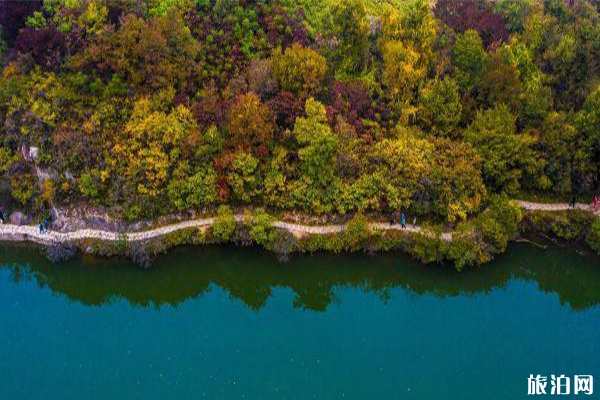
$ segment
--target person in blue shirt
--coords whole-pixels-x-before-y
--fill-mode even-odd
[[[45,221],[45,230],[48,231],[49,229],[49,221],[47,218]]]
[[[402,213],[401,218],[401,224],[402,228],[405,228],[406,226],[406,217],[404,213]]]
[[[40,220],[39,225],[39,230],[40,234],[43,234],[44,232],[44,228],[42,223]]]

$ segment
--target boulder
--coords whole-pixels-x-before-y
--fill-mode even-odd
[[[10,214],[9,219],[10,223],[16,225],[27,225],[31,222],[31,218],[28,216],[20,212],[16,211]]]

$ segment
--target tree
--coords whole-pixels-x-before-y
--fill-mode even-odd
[[[447,77],[442,80],[435,80],[431,81],[421,89],[419,97],[418,108],[419,106],[418,115],[419,119],[426,129],[438,135],[445,136],[451,135],[455,129],[460,119],[462,107],[457,84],[452,78]]]
[[[575,129],[568,121],[566,114],[557,112],[551,112],[546,118],[540,128],[537,147],[542,157],[545,161],[544,174],[549,178],[548,188],[555,192],[567,194],[571,192],[571,177],[574,171],[578,167],[573,165],[578,158],[576,153],[577,133]]]
[[[122,20],[118,29],[114,32],[107,32],[101,35],[87,47],[83,63],[90,63],[103,73],[118,74],[122,77],[141,93],[151,93],[171,87],[177,92],[188,90],[194,86],[194,81],[200,77],[200,70],[198,62],[199,52],[199,45],[179,14],[172,12],[164,17],[155,17],[147,22],[131,14],[126,15]]]
[[[47,70],[54,70],[59,67],[66,52],[64,35],[56,29],[54,25],[50,25],[42,29],[26,28],[21,30],[15,44],[14,48],[16,52],[24,54],[31,54],[36,63]]]
[[[425,0],[408,0],[395,4],[385,4],[382,14],[382,37],[384,41],[397,40],[402,42],[418,51],[424,61],[431,58],[432,47],[437,33],[438,24],[431,12],[428,2]]]
[[[108,12],[108,8],[98,0],[91,0],[87,5],[84,12],[79,16],[78,22],[81,27],[86,33],[90,37],[100,34],[104,29]]]
[[[434,141],[435,149],[435,157],[432,175],[432,211],[436,214],[441,216],[450,222],[465,220],[467,216],[478,211],[486,195],[486,190],[481,173],[482,159],[468,143],[441,138]]]
[[[426,74],[426,68],[419,63],[420,58],[418,52],[399,41],[391,41],[383,43],[383,61],[382,84],[385,86],[387,95],[391,98],[392,102],[397,114],[401,114],[405,115],[414,113],[409,106],[414,97],[415,90]]]
[[[337,148],[338,140],[327,124],[327,120],[325,107],[320,103],[312,98],[309,98],[306,102],[306,118],[302,117],[297,118],[294,127],[294,134],[298,142],[301,146],[298,155],[302,163],[303,170],[314,182],[324,186],[331,180],[334,174],[334,168],[333,158]]]
[[[161,105],[152,102],[150,98],[142,98],[136,102],[131,116],[125,127],[122,137],[117,141],[112,149],[113,158],[108,161],[111,166],[125,176],[134,193],[142,197],[154,198],[165,194],[164,190],[171,174],[182,154],[182,145],[186,137],[198,129],[189,109],[181,105],[167,112],[161,110]]]
[[[0,67],[3,67],[4,65],[5,56],[7,51],[7,46],[6,42],[4,38],[2,25],[0,25]]]
[[[332,104],[330,113],[334,116],[341,115],[357,130],[357,133],[362,134],[366,129],[362,120],[375,118],[371,97],[365,87],[360,82],[350,83],[343,83],[335,80],[330,89],[330,95]]]
[[[461,34],[457,35],[453,52],[453,63],[455,67],[455,75],[458,83],[466,91],[471,92],[480,86],[486,69],[487,61],[487,55],[483,47],[483,42],[475,30],[468,30]]]
[[[531,5],[529,1],[501,0],[495,4],[495,11],[502,16],[506,27],[511,33],[519,33],[523,31],[525,22],[531,10]]]
[[[167,189],[167,193],[170,200],[178,211],[185,211],[191,209],[197,209],[211,204],[215,202],[217,198],[217,187],[216,183],[217,177],[214,168],[211,164],[199,168],[197,172],[191,175],[189,173],[189,169],[184,162],[178,166],[179,168],[173,173],[173,177],[169,183]]]
[[[221,242],[225,242],[229,241],[233,234],[235,230],[236,223],[235,218],[230,208],[225,205],[221,205],[217,210],[217,216],[212,227],[212,233],[215,238]]]
[[[281,89],[291,92],[299,97],[303,99],[316,95],[321,91],[321,86],[327,72],[327,63],[324,57],[312,49],[304,47],[302,45],[295,43],[282,54],[281,51],[276,51],[273,57],[273,72],[280,85]]]
[[[293,133],[300,147],[298,151],[300,174],[300,178],[289,185],[293,196],[301,208],[307,210],[313,210],[318,213],[332,211],[338,188],[338,184],[335,174],[335,157],[338,146],[338,139],[327,123],[326,111],[324,105],[310,97],[305,104],[306,117],[298,117],[294,125]]]
[[[522,91],[521,82],[519,78],[519,72],[515,65],[505,62],[500,54],[496,53],[490,58],[482,83],[482,93],[485,97],[486,104],[491,107],[495,104],[503,103],[509,106],[511,110],[517,110],[519,107],[519,102]]]
[[[303,102],[291,93],[289,92],[283,91],[278,93],[275,97],[268,102],[268,104],[275,118],[277,124],[280,128],[287,129],[292,129],[297,117],[301,116],[303,112]]]
[[[493,108],[478,112],[473,122],[464,133],[465,140],[474,146],[476,150],[483,160],[483,172],[486,183],[492,190],[514,194],[519,189],[521,181],[524,175],[535,176],[540,167],[539,162],[536,158],[532,148],[535,139],[527,134],[516,134],[515,119],[506,105],[501,104]]]
[[[327,15],[327,32],[331,39],[336,42],[332,55],[333,61],[336,66],[336,73],[343,75],[348,74],[360,73],[367,65],[367,61],[369,46],[368,36],[370,29],[369,22],[367,18],[367,11],[363,0],[336,0],[331,3]]]
[[[262,104],[258,96],[254,93],[250,92],[239,96],[228,111],[227,122],[227,128],[231,136],[234,147],[239,147],[245,149],[250,149],[263,156],[267,154],[273,134],[274,128],[274,120],[270,110],[266,105]]]
[[[24,25],[28,17],[36,11],[40,9],[42,5],[42,1],[0,1],[0,24],[3,28],[5,40],[9,46],[13,44],[19,33],[19,32]]]
[[[586,99],[582,108],[577,114],[575,122],[575,126],[577,130],[579,152],[575,155],[579,166],[578,171],[584,175],[588,183],[597,185],[600,180],[600,85],[586,97]]]
[[[258,192],[261,181],[258,168],[259,160],[250,154],[242,151],[240,151],[235,156],[231,165],[227,178],[230,188],[231,186],[233,198],[244,203],[248,203],[255,198]]]
[[[367,171],[378,188],[377,193],[377,199],[383,195],[387,199],[387,203],[390,210],[405,211],[410,208],[415,212],[423,206],[422,202],[427,195],[428,186],[427,177],[431,176],[432,168],[433,144],[410,133],[405,133],[394,139],[385,139],[375,144],[367,156],[368,164]]]
[[[449,25],[458,33],[462,33],[468,30],[475,30],[483,40],[486,47],[490,46],[493,43],[501,43],[506,41],[509,35],[501,16],[481,6],[482,3],[470,0],[438,0],[434,9],[435,15],[445,23]]]
[[[277,92],[277,83],[273,75],[272,64],[270,59],[256,59],[251,61],[246,74],[249,90],[257,94],[263,101]]]

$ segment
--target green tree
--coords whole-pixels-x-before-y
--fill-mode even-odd
[[[304,47],[298,43],[294,43],[293,45],[287,48],[282,55],[281,50],[276,51],[273,57],[273,72],[281,88],[291,92],[303,99],[316,95],[321,91],[323,81],[327,72],[327,63],[325,58],[317,52],[309,48]]]
[[[473,30],[467,30],[464,33],[457,35],[453,51],[453,63],[455,67],[455,74],[457,81],[462,88],[468,92],[472,91],[480,86],[486,69],[487,61],[487,55],[483,47],[483,43],[477,32]]]
[[[296,203],[300,208],[318,213],[333,211],[339,188],[339,184],[335,174],[335,157],[337,153],[339,140],[327,123],[326,111],[324,105],[310,97],[306,102],[306,117],[298,117],[294,125],[293,135],[300,146],[298,152],[300,176],[296,181],[291,182],[289,188]]]
[[[578,138],[578,148],[580,151],[575,155],[578,161],[579,169],[584,175],[589,183],[597,183],[599,179],[600,167],[600,85],[587,96],[582,108],[577,114],[575,122]]]
[[[403,122],[406,122],[408,118],[414,114],[415,110],[410,104],[413,100],[417,88],[420,83],[426,76],[426,69],[420,62],[420,58],[419,54],[416,50],[400,41],[390,41],[384,43],[382,52],[383,58],[383,68],[381,81],[386,90],[387,96],[391,99],[393,108],[396,114],[401,116]]]
[[[259,160],[250,154],[242,151],[240,151],[235,155],[227,177],[228,182],[232,190],[233,198],[239,201],[247,203],[254,199],[259,189],[259,185],[261,181],[258,168]]]
[[[440,137],[434,141],[435,148],[432,178],[432,211],[450,222],[464,220],[479,210],[487,192],[484,184],[481,170],[483,161],[472,146],[467,143],[454,141]]]
[[[424,199],[427,190],[425,177],[430,177],[432,172],[432,162],[434,148],[431,143],[412,134],[408,133],[400,135],[395,139],[385,139],[375,144],[367,156],[367,170],[378,187],[378,195],[386,197],[388,205],[391,210],[406,210],[411,208],[415,211],[421,211],[422,204],[416,204],[413,199]]]
[[[515,119],[506,105],[501,104],[491,109],[478,112],[473,122],[464,133],[465,140],[473,145],[483,160],[483,170],[485,181],[493,190],[513,194],[519,189],[524,173],[534,177],[540,166],[533,150],[534,138],[527,134],[516,134]]]
[[[600,218],[597,217],[592,224],[591,228],[587,236],[586,240],[589,246],[598,254],[600,254]]]
[[[369,48],[369,44],[368,37],[370,29],[365,4],[363,0],[335,0],[331,4],[326,15],[328,35],[337,42],[332,54],[334,63],[336,66],[336,74],[348,74],[361,73],[366,66]]]
[[[435,80],[431,81],[421,89],[418,104],[418,115],[419,119],[425,128],[438,135],[445,136],[451,135],[456,128],[461,116],[462,107],[457,83],[451,78],[447,77],[442,80]]]
[[[327,123],[326,111],[324,106],[313,98],[309,98],[306,102],[306,118],[300,116],[296,121],[294,127],[294,134],[301,147],[298,153],[304,173],[314,182],[323,186],[327,185],[332,179],[335,171],[333,159],[336,153],[338,143],[338,139]]]
[[[544,175],[549,179],[547,188],[559,193],[571,193],[571,177],[576,166],[573,164],[577,162],[577,133],[573,125],[569,122],[565,113],[555,112],[551,112],[540,127],[540,133],[538,137],[538,150],[545,161]]]
[[[167,112],[161,110],[162,105],[156,104],[156,100],[145,97],[136,102],[132,114],[125,127],[122,137],[118,138],[111,151],[111,156],[108,161],[113,171],[117,171],[128,179],[128,185],[132,185],[135,193],[152,198],[164,194],[164,190],[171,174],[182,154],[182,146],[186,138],[198,129],[191,113],[185,106],[181,105]]]
[[[226,242],[230,240],[235,230],[236,222],[233,214],[230,208],[226,205],[221,205],[218,209],[212,229],[212,233],[215,238],[221,242]]]

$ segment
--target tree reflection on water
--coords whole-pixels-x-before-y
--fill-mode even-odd
[[[582,310],[600,303],[600,263],[597,257],[581,255],[569,250],[554,247],[544,250],[524,245],[515,245],[505,254],[491,264],[457,273],[451,266],[424,266],[400,253],[335,255],[331,254],[297,255],[285,263],[278,262],[274,255],[256,249],[227,247],[179,248],[161,257],[148,269],[141,269],[122,259],[105,259],[86,256],[63,264],[51,264],[39,251],[27,246],[1,246],[2,268],[10,268],[14,281],[32,280],[70,299],[91,306],[106,304],[117,299],[126,299],[132,306],[147,307],[176,306],[187,300],[201,296],[217,286],[228,292],[231,297],[240,300],[252,309],[258,310],[265,306],[274,288],[290,288],[296,295],[292,306],[321,312],[336,300],[336,288],[351,287],[375,294],[384,302],[394,294],[394,290],[404,290],[417,296],[429,295],[441,298],[460,296],[473,296],[504,287],[513,280],[535,281],[540,290],[557,294],[561,303],[575,310]]]

